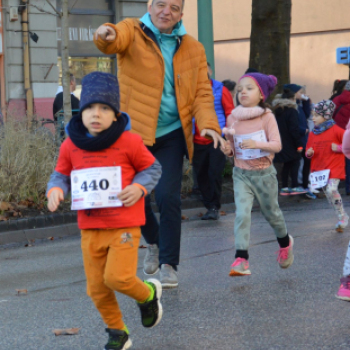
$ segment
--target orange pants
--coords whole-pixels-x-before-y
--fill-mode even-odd
[[[124,327],[122,316],[114,291],[122,293],[134,299],[139,302],[145,301],[150,295],[150,290],[136,275],[137,269],[138,251],[141,232],[139,227],[131,227],[133,228],[111,229],[90,229],[81,231],[81,243],[85,272],[87,280],[87,293],[92,299],[108,328],[117,329],[123,329]]]

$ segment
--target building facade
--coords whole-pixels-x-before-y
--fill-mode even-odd
[[[37,42],[29,38],[29,85],[32,91],[34,106],[34,114],[40,117],[52,118],[52,104],[60,82],[60,67],[61,23],[56,11],[60,12],[61,0],[0,0],[0,96],[1,110],[5,116],[24,117],[26,113],[25,67],[22,14],[23,5],[28,2],[28,26],[32,39],[37,37]],[[290,57],[290,70],[291,82],[306,86],[306,90],[314,102],[330,96],[334,79],[349,79],[349,66],[336,63],[336,50],[340,47],[350,47],[350,28],[348,17],[350,10],[350,0],[292,0],[292,19]],[[116,73],[116,56],[107,57],[97,50],[92,42],[92,35],[100,24],[111,21],[115,23],[127,17],[140,17],[147,11],[147,0],[69,0],[70,10],[69,28],[70,42],[70,70],[77,77],[78,91],[81,77],[96,69]],[[213,6],[214,40],[216,80],[228,79],[237,80],[247,68],[249,61],[252,0],[212,0]],[[198,0],[185,0],[184,23],[188,33],[194,37],[198,36],[197,6]]]
[[[28,78],[25,74],[25,65],[29,63],[29,85],[32,91],[34,107],[34,115],[46,118],[52,118],[52,105],[60,83],[61,69],[60,59],[61,43],[61,21],[58,13],[61,9],[61,0],[29,0],[25,1],[17,0],[2,0],[1,6],[1,33],[0,70],[1,108],[5,117],[16,117],[21,118],[26,116],[26,97],[25,82]],[[98,26],[106,22],[116,23],[126,17],[141,17],[147,10],[147,0],[106,0],[102,1],[88,0],[69,0],[69,36],[70,68],[72,73],[76,76],[78,88],[82,77],[91,71],[96,69],[115,73],[116,67],[115,57],[107,57],[96,49],[92,41],[93,34]],[[24,52],[25,48],[23,40],[23,9],[27,2],[28,6],[29,55],[26,59]]]
[[[336,50],[340,47],[350,47],[350,27],[348,15],[350,11],[350,2],[346,0],[292,0],[292,20],[290,50],[290,72],[291,82],[306,86],[306,91],[314,102],[330,97],[334,79],[349,79],[349,66],[336,63]],[[215,63],[216,76],[217,80],[230,79],[237,81],[249,65],[252,0],[212,0],[213,8]],[[196,37],[198,36],[197,13],[197,0],[185,0],[184,22],[188,33]]]

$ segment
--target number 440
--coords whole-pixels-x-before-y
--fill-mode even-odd
[[[96,180],[92,180],[88,186],[87,181],[84,181],[81,186],[81,188],[84,192],[93,191],[98,191],[99,189],[103,190],[107,190],[109,187],[109,183],[107,179],[100,180],[98,184]]]

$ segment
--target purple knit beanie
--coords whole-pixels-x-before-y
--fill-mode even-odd
[[[333,114],[335,110],[336,106],[333,101],[329,100],[322,100],[321,102],[317,103],[313,106],[313,110],[318,114],[322,116],[323,118],[327,120],[332,119]]]
[[[265,101],[273,91],[275,87],[277,84],[277,79],[275,76],[271,75],[268,76],[264,74],[260,73],[247,73],[249,74],[244,74],[240,79],[240,80],[246,77],[249,77],[253,79],[256,83],[259,88],[261,93],[263,96],[263,100]]]

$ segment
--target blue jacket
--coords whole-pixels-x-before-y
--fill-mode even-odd
[[[225,112],[223,106],[222,106],[223,84],[217,80],[211,79],[213,84],[212,86],[214,97],[214,104],[216,113],[221,130],[222,129],[226,126],[226,121]]]

